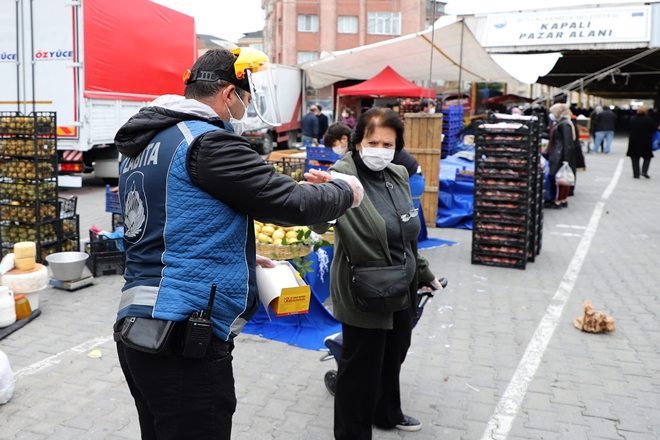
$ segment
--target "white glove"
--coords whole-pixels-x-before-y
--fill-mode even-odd
[[[331,171],[330,174],[333,180],[343,180],[347,182],[351,187],[353,194],[353,203],[351,207],[352,208],[358,207],[361,203],[364,195],[364,189],[361,183],[357,177],[333,171]]]

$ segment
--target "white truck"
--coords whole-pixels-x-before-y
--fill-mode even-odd
[[[56,111],[60,168],[58,178],[60,186],[78,187],[82,185],[81,173],[93,170],[98,177],[112,180],[118,177],[118,152],[112,143],[117,129],[143,106],[160,94],[183,92],[182,72],[191,66],[197,56],[195,27],[193,18],[146,0],[0,0],[0,111],[28,113],[35,111]]]
[[[250,105],[248,109],[248,118],[244,135],[258,153],[264,155],[269,153],[278,146],[284,148],[291,148],[296,141],[301,128],[301,120],[303,112],[303,71],[297,67],[272,63],[271,67],[277,99],[279,116],[282,124],[277,127],[271,127],[262,122]]]

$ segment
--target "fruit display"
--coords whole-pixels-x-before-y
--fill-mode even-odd
[[[79,221],[75,211],[75,200],[59,200],[57,184],[58,158],[57,153],[56,112],[34,112],[28,115],[23,115],[17,112],[0,112],[0,239],[3,255],[11,251],[11,247],[15,242],[26,241],[35,241],[37,248],[36,256],[41,262],[49,253],[79,249]]]
[[[38,190],[40,201],[49,201],[57,199],[57,185],[55,180],[50,181],[45,180],[33,183],[0,182],[0,203],[4,202],[21,201],[33,201],[37,199],[36,194]]]
[[[29,160],[10,160],[0,163],[0,176],[16,179],[34,179],[51,177],[55,175],[55,169],[53,164],[46,162],[37,162]]]
[[[305,226],[299,226],[285,227],[272,224],[254,221],[256,246],[257,254],[270,258],[278,260],[284,260],[297,258],[306,256],[311,252],[314,241],[311,236],[311,230]]]
[[[309,228],[305,226],[299,226],[285,227],[272,224],[254,221],[255,235],[257,242],[265,244],[283,245],[284,246],[298,244],[304,241],[304,239],[309,237]]]
[[[12,246],[15,242],[30,241],[37,241],[37,228],[33,226],[4,225],[0,227],[0,232],[2,236],[3,247]],[[57,241],[57,232],[56,225],[53,223],[40,225],[40,242],[42,245],[48,243],[53,243]]]
[[[36,133],[39,134],[45,134],[53,132],[55,128],[55,122],[54,113],[46,113],[42,115],[39,114],[27,116],[11,115],[13,116],[0,116],[0,133],[7,134],[24,134],[31,135]]]
[[[64,236],[68,236],[77,235],[78,233],[78,227],[77,218],[72,218],[68,219],[63,219],[62,222],[62,231]]]
[[[19,202],[12,202],[12,205],[0,205],[0,218],[4,221],[10,221],[29,224],[34,224],[38,221],[43,221],[56,219],[58,215],[57,207],[56,203],[50,204],[41,203],[38,209],[33,205],[29,206],[17,206]],[[40,215],[37,220],[37,211]]]
[[[39,139],[35,140],[30,138],[7,138],[3,139],[0,139],[0,155],[15,156],[33,156],[35,155],[40,158],[46,158],[55,156],[57,151],[55,145],[55,141],[52,139]]]

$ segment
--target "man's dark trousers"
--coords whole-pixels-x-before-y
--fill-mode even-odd
[[[182,357],[180,353],[161,355],[155,355],[142,352],[127,347],[121,342],[117,343],[119,360],[138,411],[142,440],[214,439],[229,440],[231,435],[232,417],[236,407],[236,400],[233,375],[231,350],[232,346],[213,337],[205,357],[198,359]]]

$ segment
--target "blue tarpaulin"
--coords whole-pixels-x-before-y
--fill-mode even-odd
[[[245,327],[243,332],[282,342],[302,348],[313,350],[319,350],[324,348],[323,340],[327,336],[341,331],[341,325],[331,314],[323,304],[329,295],[329,271],[333,256],[333,246],[326,246],[305,258],[312,261],[312,272],[307,273],[304,277],[312,292],[310,303],[309,313],[304,315],[294,315],[278,317],[271,311],[269,318],[261,304],[258,311]],[[452,241],[433,238],[418,242],[419,250],[455,245]]]
[[[473,196],[474,186],[473,180],[456,180],[457,172],[464,170],[474,172],[474,162],[469,160],[454,156],[449,156],[441,160],[439,177],[440,185],[438,199],[438,211],[436,223],[437,227],[447,227],[463,229],[472,229],[472,220],[474,200]]]
[[[334,249],[330,246],[319,248],[320,253],[312,253],[306,258],[312,261],[312,271],[304,276],[305,281],[310,287],[312,292],[308,314],[278,317],[270,310],[270,319],[261,304],[259,310],[243,329],[245,333],[254,334],[269,339],[277,340],[292,345],[311,350],[318,350],[324,347],[323,340],[326,336],[341,331],[341,325],[330,313],[323,304],[329,293],[329,271]]]

